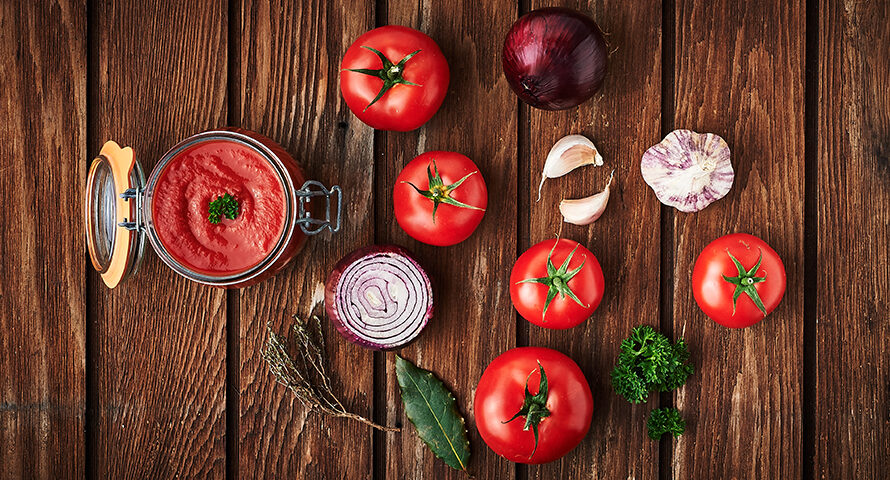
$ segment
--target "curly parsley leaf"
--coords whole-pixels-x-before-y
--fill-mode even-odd
[[[672,360],[664,371],[665,375],[662,381],[657,384],[658,391],[667,392],[678,388],[684,384],[688,378],[694,372],[694,368],[692,364],[688,362],[690,355],[685,343],[682,339],[676,342],[672,347]]]
[[[208,219],[212,224],[216,224],[220,223],[223,216],[228,219],[233,220],[237,217],[240,212],[240,207],[239,203],[235,197],[228,193],[225,193],[209,203],[208,210]]]
[[[647,401],[650,392],[654,390],[669,391],[683,385],[694,370],[693,365],[688,363],[689,353],[685,343],[681,340],[673,344],[662,334],[646,324],[634,328],[629,337],[622,341],[615,368],[611,374],[613,389],[631,403],[642,403]]]
[[[653,410],[647,422],[648,434],[651,439],[656,440],[660,439],[663,434],[669,433],[678,438],[685,430],[685,422],[680,415],[680,413],[676,408],[670,407],[666,407]]]

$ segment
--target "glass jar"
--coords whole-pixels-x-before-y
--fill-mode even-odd
[[[329,189],[317,181],[306,181],[303,171],[286,151],[271,139],[247,130],[226,129],[203,132],[186,138],[164,154],[146,180],[142,169],[131,147],[122,148],[113,141],[106,142],[88,173],[85,204],[87,243],[92,264],[108,287],[113,288],[137,272],[141,262],[146,238],[163,262],[179,274],[195,282],[223,288],[240,288],[266,279],[280,271],[302,249],[307,237],[327,230],[339,232],[342,194],[338,185]],[[229,194],[229,190],[239,191],[233,198],[239,203],[233,216],[208,215],[210,200]]]

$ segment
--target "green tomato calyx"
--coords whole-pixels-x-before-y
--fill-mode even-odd
[[[438,170],[434,159],[427,167],[428,179],[428,190],[422,190],[411,182],[405,181],[400,182],[409,185],[414,188],[417,193],[431,200],[433,203],[432,219],[435,224],[437,208],[441,204],[451,205],[457,207],[485,211],[485,209],[463,203],[451,197],[451,192],[458,188],[466,179],[479,172],[473,171],[457,181],[449,185],[445,185]]]
[[[523,430],[527,431],[531,428],[533,432],[535,440],[534,449],[528,458],[532,458],[536,451],[538,444],[539,437],[538,426],[543,419],[552,415],[547,407],[548,387],[548,381],[544,370],[540,362],[538,362],[538,368],[540,372],[540,380],[538,394],[532,395],[528,387],[528,382],[534,371],[530,372],[527,378],[525,388],[523,404],[520,410],[513,417],[501,423],[507,424],[519,417],[525,417],[525,422]]]
[[[734,277],[723,275],[724,280],[736,286],[733,295],[733,315],[735,314],[737,305],[737,300],[742,293],[746,294],[758,308],[765,317],[768,313],[754,285],[755,283],[765,282],[766,277],[757,277],[756,273],[760,266],[762,261],[762,250],[758,260],[754,267],[749,270],[745,269],[741,262],[728,251],[727,253],[735,265],[738,271],[738,276]]]
[[[568,282],[580,272],[586,263],[586,259],[576,268],[570,271],[567,269],[572,258],[580,244],[576,246],[566,258],[558,270],[552,262],[552,255],[559,240],[557,240],[548,255],[547,260],[547,276],[538,278],[531,278],[522,280],[516,283],[537,283],[548,286],[548,291],[544,309],[542,313],[542,321],[544,321],[547,311],[552,302],[559,293],[564,298],[569,297],[579,305],[585,308],[589,308],[589,305],[583,304],[568,285]]]
[[[383,85],[376,96],[363,110],[366,111],[394,86],[399,85],[421,86],[421,85],[408,81],[403,78],[405,63],[422,50],[419,49],[403,57],[399,62],[394,64],[380,51],[368,46],[361,46],[372,52],[378,56],[382,62],[382,68],[378,69],[345,69],[348,71],[359,73],[379,78],[383,81]]]

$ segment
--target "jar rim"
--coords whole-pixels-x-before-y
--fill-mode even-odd
[[[295,232],[297,223],[296,188],[283,160],[266,145],[250,136],[236,131],[226,130],[210,130],[193,135],[179,142],[164,154],[152,171],[145,185],[142,207],[145,231],[153,248],[163,262],[179,274],[187,278],[204,284],[221,287],[231,286],[249,281],[262,274],[272,267],[285,251]],[[215,140],[233,141],[256,151],[272,168],[283,187],[285,198],[285,222],[276,244],[265,258],[255,265],[241,272],[225,275],[210,275],[193,270],[173,257],[158,235],[153,219],[152,204],[154,190],[162,174],[172,160],[185,150],[197,144]]]

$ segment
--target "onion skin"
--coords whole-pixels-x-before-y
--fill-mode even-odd
[[[375,350],[386,350],[399,348],[411,342],[417,337],[433,315],[433,295],[431,283],[428,275],[413,256],[404,248],[394,245],[371,245],[354,251],[342,258],[336,265],[326,281],[324,294],[326,312],[329,319],[346,339],[363,347]],[[393,342],[375,341],[364,337],[357,331],[357,327],[349,327],[355,319],[346,312],[340,310],[349,299],[338,299],[338,291],[341,283],[344,279],[344,273],[350,273],[350,267],[360,262],[365,263],[381,257],[393,264],[397,263],[410,270],[419,280],[423,298],[413,298],[415,302],[425,301],[425,305],[419,305],[417,312],[421,319],[408,325],[414,329],[406,337]],[[357,279],[362,279],[361,275],[371,272],[371,277],[375,278],[372,272],[362,270],[352,275]],[[339,292],[341,297],[345,294],[350,296],[348,292]]]
[[[525,102],[537,108],[547,110],[560,110],[574,107],[588,100],[601,88],[607,68],[608,55],[603,33],[591,18],[574,10],[563,8],[542,8],[528,13],[515,22],[505,39],[502,58],[504,74],[514,92]]]

